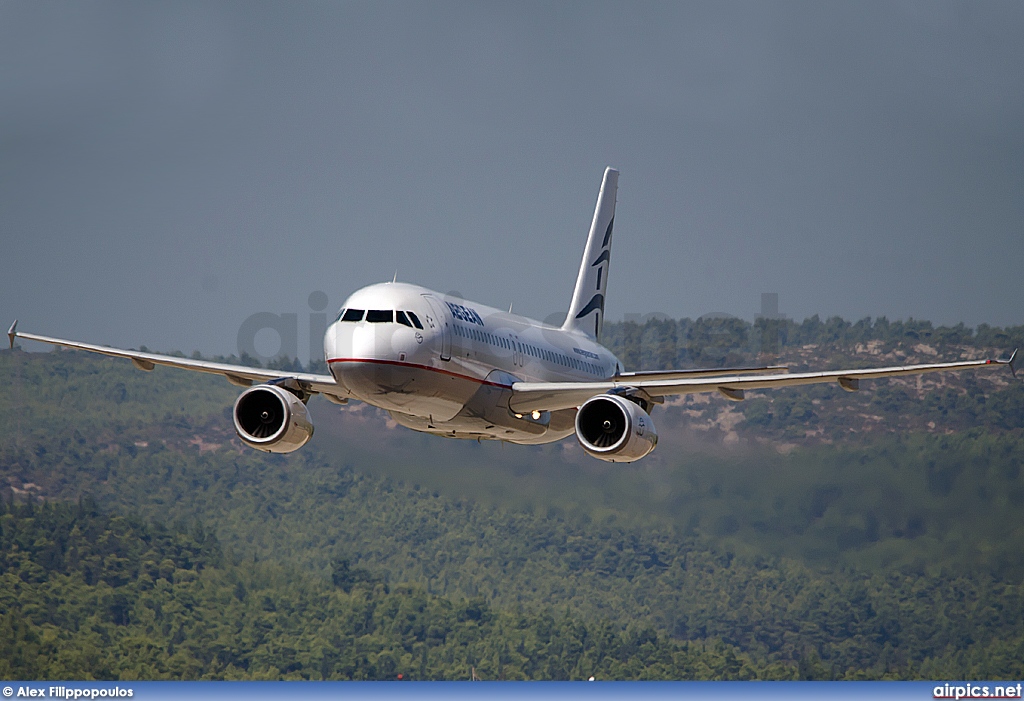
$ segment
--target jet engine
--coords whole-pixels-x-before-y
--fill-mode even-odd
[[[295,394],[278,385],[262,384],[246,389],[234,403],[233,416],[235,430],[243,442],[253,448],[270,453],[286,453],[294,451],[303,446],[312,437],[314,429],[305,405]]]
[[[577,411],[575,423],[576,436],[584,450],[593,457],[610,462],[632,462],[644,457],[657,446],[657,434],[655,426],[648,413],[635,402],[619,394],[602,394],[589,399]]]

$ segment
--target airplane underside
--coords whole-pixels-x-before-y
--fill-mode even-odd
[[[483,381],[458,372],[409,364],[350,361],[332,364],[332,371],[362,401],[386,410],[398,424],[411,429],[449,438],[499,440],[522,444],[539,444],[560,440],[573,434],[576,409],[516,415],[509,408],[511,377],[501,371],[494,371]]]
[[[565,410],[551,413],[549,425],[539,432],[534,429],[527,431],[517,427],[501,426],[478,417],[460,414],[451,420],[442,422],[389,410],[389,414],[398,424],[414,430],[448,438],[475,440],[500,440],[518,444],[543,444],[557,441],[572,435],[574,431],[575,410]]]

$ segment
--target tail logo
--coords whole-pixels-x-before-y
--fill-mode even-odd
[[[602,245],[603,248],[607,247],[612,233],[612,229],[614,221],[614,217],[612,217],[607,228]]]
[[[596,294],[581,311],[574,318],[579,319],[585,316],[595,310],[603,310],[604,300],[604,296],[601,294]]]
[[[608,247],[612,233],[614,218],[613,216],[607,227],[602,244],[603,249],[601,253],[590,266],[594,267],[603,263],[610,263],[610,251]],[[579,319],[596,310],[603,313],[604,301],[604,295],[599,292],[592,297],[588,303],[574,318]],[[603,269],[599,269],[597,274],[596,283],[596,289],[600,290]],[[599,320],[595,320],[595,336],[597,331]]]

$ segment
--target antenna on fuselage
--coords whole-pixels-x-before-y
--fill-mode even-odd
[[[397,282],[397,268],[394,274],[392,282],[393,284]]]

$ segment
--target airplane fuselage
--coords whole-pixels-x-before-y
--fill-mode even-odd
[[[493,439],[525,444],[558,441],[574,432],[575,409],[519,415],[509,410],[512,382],[570,382],[607,380],[622,370],[618,359],[607,349],[581,333],[563,330],[531,319],[410,284],[384,283],[361,288],[347,299],[336,321],[329,326],[324,339],[325,358],[334,378],[360,400],[388,411],[397,423],[413,429],[447,437]]]

